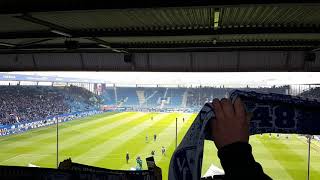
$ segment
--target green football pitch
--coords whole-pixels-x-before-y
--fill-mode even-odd
[[[59,125],[59,161],[71,157],[72,161],[85,164],[113,169],[123,169],[127,170],[136,166],[135,158],[140,155],[144,161],[143,168],[146,168],[145,158],[150,156],[152,150],[155,150],[155,158],[156,164],[162,168],[163,174],[163,179],[167,179],[168,169],[170,158],[175,148],[175,119],[178,118],[178,141],[181,140],[196,116],[197,114],[124,112],[125,113],[106,113],[63,123]],[[307,175],[307,166],[308,146],[306,138],[296,135],[290,135],[288,140],[284,134],[278,138],[274,134],[270,137],[268,133],[263,135],[257,135],[250,138],[256,160],[262,164],[264,171],[274,179],[306,179]],[[20,134],[4,137],[0,137],[0,165],[12,165],[25,166],[31,164],[43,167],[56,168],[56,126],[52,126],[31,130]],[[320,143],[312,140],[311,149],[311,166],[310,171],[311,179],[320,179]],[[207,141],[205,144],[205,148],[202,173],[204,174],[212,164],[221,168],[213,142]],[[161,146],[167,147],[166,157],[161,154]],[[130,159],[127,165],[125,158],[126,152],[130,153]],[[153,134],[157,134],[157,140],[153,142]],[[185,117],[185,123],[181,120]],[[148,135],[148,141],[145,140]]]

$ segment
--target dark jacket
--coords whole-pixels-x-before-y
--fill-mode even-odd
[[[223,147],[218,150],[218,157],[220,158],[221,164],[225,172],[225,175],[223,179],[228,179],[236,180],[241,179],[246,180],[250,179],[259,180],[267,180],[271,179],[269,176],[264,173],[262,168],[260,164],[256,162],[252,154],[252,149],[249,143],[238,142]]]

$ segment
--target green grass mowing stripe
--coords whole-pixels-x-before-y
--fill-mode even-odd
[[[127,170],[136,165],[135,158],[139,155],[145,163],[145,157],[146,158],[151,156],[151,151],[154,150],[155,154],[154,158],[157,163],[162,157],[161,152],[161,146],[168,147],[171,141],[175,139],[175,120],[176,116],[179,119],[178,124],[178,130],[180,130],[182,126],[182,117],[188,118],[189,115],[185,114],[178,113],[174,113],[167,118],[158,123],[151,127],[146,131],[153,132],[150,134],[151,140],[147,143],[145,143],[143,133],[132,138],[120,149],[117,151],[122,152],[118,155],[119,161],[116,162],[120,169],[124,169]],[[132,158],[129,164],[125,163],[124,156],[126,152],[125,149],[128,149]],[[153,139],[153,135],[155,132],[157,135],[157,139],[155,142]],[[144,163],[144,168],[146,168],[146,164]],[[117,152],[116,150],[113,152]]]
[[[131,113],[129,114],[125,114],[125,116],[118,116],[114,118],[105,120],[95,124],[91,124],[90,126],[85,126],[82,128],[76,131],[71,130],[66,132],[60,133],[59,134],[59,140],[60,150],[62,150],[74,145],[82,143],[85,140],[96,137],[98,133],[96,132],[101,132],[108,131],[119,126],[128,122],[134,119],[136,119],[146,114],[142,113]],[[57,137],[54,137],[54,139],[47,139],[47,141],[42,141],[45,142],[49,142],[53,140],[54,142],[55,138]]]
[[[74,156],[78,155],[91,148],[91,146],[95,146],[97,142],[105,141],[100,136],[107,132],[111,133],[119,129],[124,125],[129,125],[135,121],[140,120],[138,119],[147,115],[144,113],[125,113],[128,117],[119,116],[115,118],[111,121],[109,120],[105,122],[104,126],[98,126],[89,131],[77,132],[73,132],[75,133],[67,136],[69,137],[60,136],[62,140],[59,141],[59,160],[61,160]],[[44,166],[51,167],[55,163],[56,159],[56,155],[55,153],[50,156],[45,158],[40,158],[33,162],[34,164]],[[81,147],[81,149],[77,149],[76,147]]]
[[[121,120],[125,117],[136,114],[131,112],[127,112],[125,113],[119,113],[115,115],[111,116],[107,116],[100,118],[93,117],[87,121],[83,122],[84,123],[78,122],[78,123],[70,121],[70,123],[64,123],[60,124],[59,129],[59,135],[66,137],[69,135],[73,135],[78,132],[79,133],[84,131],[88,131],[92,130],[96,127],[98,126],[102,126],[108,123],[110,123]],[[49,137],[41,140],[44,141],[44,142],[52,140],[52,137],[52,136]],[[53,138],[56,138],[55,135]]]
[[[203,160],[202,165],[202,169],[201,173],[203,176],[212,164],[222,169],[219,158],[217,156],[217,150],[213,142],[213,141],[206,140],[204,144]]]
[[[62,135],[66,137],[70,134],[71,135],[73,135],[78,132],[83,132],[85,129],[86,131],[93,130],[89,127],[93,127],[105,125],[107,123],[116,122],[114,121],[120,120],[129,115],[133,115],[133,113],[127,113],[119,113],[111,116],[107,116],[99,118],[97,118],[94,116],[89,119],[86,121],[81,121],[84,123],[78,122],[79,123],[71,121],[70,122],[60,124],[59,129],[59,135]],[[47,136],[41,139],[40,141],[46,142],[54,140],[56,138],[55,134],[51,134],[50,136]]]
[[[54,159],[56,152],[55,148],[56,146],[56,142],[55,138],[51,141],[41,143],[37,142],[33,142],[31,138],[29,144],[31,145],[25,146],[19,146],[19,148],[17,148],[9,144],[3,144],[1,149],[0,150],[0,154],[8,152],[15,154],[15,155],[7,157],[5,160],[4,158],[6,157],[1,157],[0,161],[4,161],[7,165],[26,165],[24,164],[18,163],[20,164],[14,164],[15,160],[14,162],[8,161],[5,161],[6,159],[12,157],[19,155],[18,158],[24,158],[22,154],[31,154],[29,153],[36,154],[42,154],[46,153]],[[116,122],[119,123],[122,116],[115,116],[117,117],[105,119],[105,126],[107,126],[111,124]],[[74,142],[70,141],[67,140],[69,139],[64,139],[60,138],[60,142],[68,141],[71,145],[71,143],[75,143],[82,139],[74,139],[73,138]],[[56,135],[55,134],[55,129],[56,128],[52,127],[52,134]],[[24,145],[25,145],[25,142],[19,142]],[[37,134],[37,136],[42,136],[42,134]],[[52,163],[51,167],[55,163]],[[34,161],[38,160],[39,159],[35,159]],[[0,162],[2,164],[4,163]],[[70,122],[65,122],[68,123]]]
[[[159,133],[167,127],[167,125],[174,121],[177,116],[180,116],[176,113],[172,113],[159,121],[158,123],[154,123],[150,126],[142,131],[138,134],[134,136],[130,136],[122,145],[114,149],[109,153],[102,156],[100,160],[95,163],[98,166],[102,166],[110,168],[116,168],[121,169],[121,168],[125,163],[124,158],[127,151],[130,153],[132,159],[131,162],[135,161],[133,160],[137,155],[137,153],[149,145],[154,144],[153,139],[153,135],[154,133],[158,134],[158,138],[164,138],[159,136],[160,135]],[[139,154],[143,161],[145,158],[145,154],[146,152],[141,153],[143,154]],[[147,134],[149,136],[148,140],[147,144],[145,138]],[[146,120],[146,123],[148,123],[152,120]],[[129,134],[133,133],[135,132],[129,132]],[[149,154],[151,151],[147,153]],[[111,161],[109,160],[112,159]]]
[[[14,150],[15,148],[16,153],[25,153],[44,152],[52,150],[51,146],[55,146],[56,140],[56,131],[55,127],[51,127],[51,133],[52,137],[51,139],[47,139],[47,141],[42,140],[34,141],[35,138],[36,140],[38,136],[42,136],[44,135],[40,133],[35,136],[31,139],[23,141],[17,142],[13,145],[14,144],[6,143],[2,146],[6,148],[1,149],[0,152],[11,152],[13,148]],[[121,118],[123,116],[114,116],[116,117],[111,116],[114,118],[106,118],[103,124],[106,126],[111,123],[118,122]],[[58,134],[60,134],[60,142],[65,142],[63,141],[67,139],[64,133],[63,132]],[[76,132],[72,131],[74,135]],[[68,124],[70,122],[64,122]],[[108,116],[106,117],[111,117],[109,116]],[[62,138],[65,137],[64,139]]]
[[[37,160],[35,159],[45,158],[49,156],[48,154],[19,154],[21,155],[17,155],[2,162],[5,163],[10,163],[11,165],[14,164],[18,166],[26,166],[32,161]]]
[[[80,156],[96,146],[109,140],[112,139],[118,134],[126,128],[142,122],[141,118],[142,119],[150,118],[148,114],[142,113],[136,113],[136,114],[133,118],[133,116],[124,117],[124,120],[126,123],[117,124],[119,125],[116,127],[111,127],[107,129],[103,129],[97,130],[94,132],[94,136],[93,136],[85,141],[83,141],[79,143],[75,146],[69,146],[68,148],[64,149],[60,152],[61,155],[66,156],[70,156],[75,157]],[[84,133],[86,132],[83,132],[83,136],[87,136]],[[84,138],[86,137],[81,137]]]
[[[102,127],[96,127],[96,129],[91,132],[87,132],[85,131],[81,133],[75,134],[74,133],[74,137],[69,137],[66,141],[62,142],[59,149],[60,149],[59,154],[59,159],[62,160],[69,157],[74,157],[81,156],[81,154],[86,153],[89,149],[102,143],[108,140],[114,138],[112,137],[124,128],[122,127],[128,126],[132,126],[133,124],[141,122],[140,118],[149,118],[147,114],[143,113],[136,113],[135,115],[131,115],[126,118],[124,118],[124,120],[114,122],[113,124],[108,124]],[[55,161],[55,157],[53,156],[51,157],[46,159],[42,159],[35,162],[36,163],[41,164],[46,162],[44,161]],[[71,141],[73,140],[74,142]]]
[[[317,145],[318,141],[316,140],[311,140],[311,149],[312,149],[316,152],[318,153],[316,154],[319,154],[320,157],[320,146],[318,143]]]
[[[273,178],[278,177],[275,179],[285,179],[289,180],[293,178],[288,174],[284,168],[277,160],[273,158],[272,153],[259,141],[260,135],[255,135],[257,136],[251,136],[250,139],[250,144],[252,145],[253,149],[253,153],[256,160],[262,165],[264,170],[268,175],[272,175]],[[211,141],[205,141],[204,154],[203,159],[202,170],[202,174],[203,176],[211,165],[212,164],[222,169],[219,158],[218,158],[217,154],[217,150],[213,142]]]
[[[62,153],[69,150],[69,148],[73,148],[73,146],[81,145],[84,141],[89,141],[96,140],[97,136],[101,135],[101,132],[107,132],[114,129],[119,127],[120,128],[123,126],[125,126],[142,117],[144,117],[147,115],[144,113],[139,112],[121,119],[117,119],[108,124],[107,122],[102,126],[95,126],[89,129],[90,130],[85,129],[84,131],[80,132],[77,135],[73,134],[66,136],[60,136],[63,140],[59,143],[61,148],[60,149]]]
[[[163,158],[158,162],[155,163],[160,167],[161,167],[162,171],[162,178],[164,179],[168,179],[168,173],[170,162],[171,157],[175,149],[175,141],[171,142],[170,146],[167,147],[166,152],[166,157]],[[192,114],[190,118],[186,121],[185,122],[185,123],[178,134],[178,144],[180,143],[186,133],[196,117],[196,114]]]
[[[320,179],[320,177],[318,175],[320,172],[320,142],[316,140],[312,140],[311,143],[312,148],[313,146],[310,156],[310,163],[311,167],[312,167],[316,170],[317,170],[318,173],[315,173],[311,172],[310,175],[310,179]]]
[[[290,169],[295,170],[294,165],[294,163],[290,162],[290,160],[287,161],[288,165],[284,166],[280,164],[280,162],[276,159],[274,159],[273,155],[269,150],[261,141],[266,141],[267,143],[270,139],[268,135],[263,135],[263,137],[262,138],[260,135],[250,136],[250,144],[252,145],[255,158],[262,166],[264,170],[267,174],[275,179],[295,179],[295,177],[293,177],[289,174],[287,172],[285,168],[285,167]],[[205,144],[204,157],[202,174],[203,175],[210,165],[212,163],[217,166],[221,168],[218,157],[216,155],[216,151],[217,151],[213,143],[214,142],[206,142]],[[296,149],[291,147],[294,147],[305,148],[305,145],[295,143],[289,140],[293,138],[291,137],[287,140],[282,138],[278,139],[274,137],[271,139],[274,140],[281,141],[282,143],[286,142],[292,149]],[[210,146],[209,151],[205,146]],[[282,150],[283,151],[288,147],[283,147]],[[215,153],[211,153],[213,148]],[[315,178],[319,180],[319,177]],[[284,152],[279,152],[279,153],[283,153]],[[273,145],[268,145],[271,146]],[[206,165],[207,167],[205,168]],[[207,165],[206,164],[207,161]]]
[[[45,127],[38,128],[30,130],[29,130],[23,133],[11,135],[10,136],[0,137],[1,142],[3,142],[7,141],[12,142],[12,140],[17,140],[15,141],[24,140],[30,138],[30,135],[35,134],[41,133],[43,134],[47,133],[51,133],[51,127],[53,126],[47,126]],[[73,125],[74,124],[79,124],[78,120],[79,121],[82,121],[91,120],[93,116],[97,120],[104,117],[114,115],[115,116],[117,116],[113,114],[118,114],[114,112],[106,112],[108,113],[104,113],[82,118],[77,119],[67,122],[68,123]],[[65,124],[67,123],[63,123],[61,124]],[[88,123],[87,121],[86,123]]]
[[[311,141],[310,156],[310,177],[317,179],[320,179],[320,164],[317,164],[320,156],[319,153],[319,147],[313,146],[316,145],[312,142]],[[296,141],[300,148],[296,148],[296,145],[293,149],[292,147],[292,151],[299,155],[299,156],[304,157],[304,160],[303,164],[305,167],[305,171],[307,174],[307,165],[308,143],[306,138],[302,136],[294,135],[292,139]],[[291,141],[284,141],[282,142],[288,146],[288,147],[291,145],[290,142]]]
[[[130,137],[137,135],[145,129],[149,127],[153,124],[158,122],[165,117],[169,115],[167,113],[165,114],[159,114],[155,116],[153,120],[147,121],[145,121],[154,115],[150,114],[147,115],[146,118],[142,118],[140,119],[141,121],[137,123],[131,124],[133,125],[124,126],[124,127],[113,134],[109,134],[110,137],[106,140],[101,142],[84,153],[79,156],[75,157],[74,160],[76,162],[85,162],[88,164],[95,165],[95,163],[101,159],[101,155],[110,153],[114,149],[120,146],[124,143],[125,143],[127,138]]]
[[[12,135],[4,138],[6,139],[1,139],[0,143],[11,144],[12,144],[12,146],[16,145],[16,144],[25,146],[26,145],[32,140],[33,144],[36,141],[40,141],[47,138],[55,138],[55,134],[51,132],[55,131],[56,127],[54,124],[53,126],[49,126],[36,129],[33,129],[20,134]],[[82,127],[83,127],[87,126],[82,124],[87,124],[96,123],[96,122],[106,118],[111,118],[119,116],[121,114],[108,113],[104,113],[104,117],[101,116],[103,115],[96,115],[84,118],[80,118],[79,120],[74,120],[67,122],[61,123],[59,127],[61,133],[65,132],[66,124],[78,124],[74,126],[71,128],[75,130]],[[26,144],[21,143],[21,142],[25,142]],[[41,134],[41,136],[37,135]]]
[[[263,168],[264,172],[271,177],[275,179],[284,179],[289,180],[293,178],[287,171],[285,167],[279,162],[277,158],[275,158],[273,153],[271,152],[269,148],[264,145],[261,141],[269,141],[270,138],[265,134],[266,135],[260,136],[261,135],[250,136],[250,143],[252,147],[254,156],[256,161],[260,163]]]
[[[275,159],[284,167],[287,172],[291,175],[292,179],[304,179],[306,178],[307,170],[306,166],[307,168],[306,155],[305,157],[300,155],[293,151],[295,147],[296,149],[295,144],[299,145],[300,143],[295,140],[294,138],[291,138],[287,141],[291,141],[290,146],[287,146],[284,142],[283,144],[283,140],[276,138],[264,138],[266,139],[261,139],[261,141],[265,146],[265,147],[269,149]],[[307,156],[307,149],[305,149],[306,154]],[[311,171],[315,172],[312,168]]]
[[[296,140],[297,143],[295,143],[300,145],[299,147],[301,148],[296,148],[297,145],[293,146],[290,143],[290,141],[284,141],[282,142],[288,146],[286,147],[293,147],[292,150],[294,152],[299,155],[299,156],[304,158],[304,162],[302,163],[305,168],[305,174],[307,174],[307,163],[308,146],[307,139],[303,137],[301,138],[300,136],[296,135],[295,134],[293,139]],[[311,143],[310,160],[310,179],[314,178],[316,179],[320,179],[320,164],[316,164],[320,162],[315,159],[316,158],[318,157],[318,160],[320,160],[319,157],[320,157],[319,152],[317,147],[312,146],[312,144]]]
[[[178,143],[180,143],[183,138],[181,134],[180,133],[180,137],[179,134],[182,129],[184,129],[184,127],[189,125],[188,123],[184,123],[182,120],[182,118],[180,118],[180,120],[178,122],[178,132],[177,130],[178,136]],[[169,140],[164,143],[166,148],[169,147],[173,142],[175,145],[175,131],[171,131],[172,135],[171,133]],[[184,122],[188,121],[192,121],[194,120],[194,116],[191,114],[184,114],[183,117],[184,117],[186,121]],[[163,158],[167,158],[164,156],[158,156],[154,159],[156,159],[156,162],[160,162]],[[175,124],[173,128],[175,129]],[[159,153],[158,155],[160,155]]]

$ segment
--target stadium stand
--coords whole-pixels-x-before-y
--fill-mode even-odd
[[[183,108],[181,107],[190,108],[198,108],[202,107],[205,103],[210,101],[214,98],[218,98],[220,99],[226,97],[234,88],[214,87],[207,87],[187,88],[171,87],[169,88],[163,87],[114,87],[112,88],[106,88],[102,94],[102,97],[105,105],[131,106],[168,108]],[[240,90],[261,92],[268,93],[272,93],[287,94],[289,87],[287,86],[281,86],[283,87],[260,88],[240,88]],[[117,97],[118,101],[117,103],[114,97]]]
[[[314,87],[316,88],[312,88],[308,90],[301,93],[300,96],[307,98],[318,99],[320,99],[320,87]]]
[[[184,94],[187,90],[186,88],[170,88],[168,92],[167,97],[169,97],[169,103],[168,101],[167,106],[172,107],[182,106],[182,101]]]
[[[306,91],[302,92],[299,96],[301,96],[306,98],[315,99],[319,100],[320,98],[320,87],[314,87],[316,88],[312,88]],[[320,136],[315,136],[315,139],[319,141],[320,141]]]
[[[159,106],[161,101],[165,94],[166,88],[144,88],[144,95],[146,99],[145,100],[145,105],[150,106]]]
[[[125,105],[132,106],[132,105],[134,106],[139,104],[138,97],[136,92],[136,88],[128,87],[124,87],[122,88],[117,88],[118,97],[117,95],[120,104]]]
[[[226,88],[222,87],[218,88],[206,87],[202,87],[198,88],[192,88],[189,90],[187,104],[188,107],[200,107],[207,102],[211,101],[212,99],[216,98],[220,99],[226,97],[230,94],[230,92],[234,90],[233,88]],[[236,88],[243,91],[254,91],[264,93],[270,93],[287,94],[288,92],[288,88],[290,87],[284,86],[280,87],[262,88],[248,88],[250,87],[244,88]]]
[[[116,103],[115,92],[115,88],[106,88],[102,94],[101,97],[102,95],[103,100],[105,105],[115,105]]]
[[[5,125],[24,122],[29,121],[40,120],[52,116],[75,112],[95,109],[100,102],[100,98],[84,88],[72,86],[64,87],[36,86],[0,86],[0,92],[1,90],[0,99],[0,124]]]

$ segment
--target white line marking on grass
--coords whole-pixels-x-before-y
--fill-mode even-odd
[[[65,150],[72,147],[82,143],[82,142],[94,137],[101,133],[103,133],[111,130],[120,126],[133,120],[138,119],[146,115],[146,113],[140,113],[140,112],[121,120],[117,121],[110,124],[107,124],[98,128],[90,130],[80,134],[79,133],[75,135],[65,139],[63,138],[63,134],[60,135],[59,146],[59,151]],[[37,152],[41,152],[46,151],[43,149],[38,149]]]
[[[2,163],[5,164],[6,162],[10,162],[7,164],[17,164],[14,162],[20,162],[21,160],[28,159],[32,159],[45,158],[51,155],[40,154],[36,154],[32,153],[32,154],[27,153],[25,154],[20,154],[15,156],[3,161],[1,161],[1,165]]]
[[[57,134],[50,132],[36,134],[39,132],[37,131],[30,130],[32,131],[27,131],[24,133],[29,133],[30,137],[27,139],[23,141],[12,142],[10,143],[10,147],[21,147],[33,144],[34,142],[57,136],[55,135]],[[91,120],[66,128],[60,130],[59,133],[63,135],[63,132],[71,131],[75,131],[92,124],[96,124],[100,122],[100,121],[104,121],[108,119],[114,118],[118,116],[123,115],[123,113],[120,113],[116,114]],[[50,127],[49,125],[48,127]],[[37,130],[36,128],[35,130]],[[22,133],[21,135],[23,135]]]
[[[0,162],[3,163],[4,163],[16,158],[23,155],[24,154],[19,154],[21,155],[17,155],[7,159],[3,161]]]
[[[156,115],[152,121],[146,121],[137,125],[133,127],[128,127],[128,130],[125,131],[121,133],[117,136],[94,147],[90,149],[90,150],[83,154],[74,158],[73,161],[76,162],[85,162],[89,164],[93,164],[101,159],[102,154],[107,154],[113,151],[113,150],[121,145],[126,142],[125,140],[129,134],[132,138],[133,137],[139,134],[143,131],[167,116],[171,115],[167,113],[165,113],[163,114]],[[92,157],[96,155],[101,153],[101,156],[99,157],[91,159],[88,161],[87,157]]]
[[[104,133],[108,131],[118,127],[131,121],[134,120],[138,119],[148,114],[144,113],[138,113],[131,116],[127,117],[122,120],[117,121],[113,123],[105,125],[87,132],[73,136],[72,137],[65,140],[60,141],[59,145],[61,146],[61,150],[69,148],[77,144],[81,144],[81,142],[82,142],[96,136],[101,133]]]

